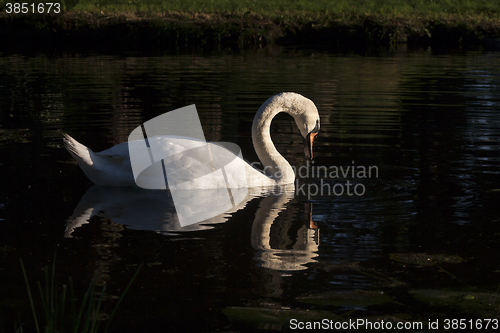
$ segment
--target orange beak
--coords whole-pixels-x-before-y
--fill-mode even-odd
[[[313,143],[315,138],[318,133],[316,132],[317,133],[310,132],[312,133],[309,133],[304,141],[304,148],[305,158],[309,160],[312,160],[313,158]]]

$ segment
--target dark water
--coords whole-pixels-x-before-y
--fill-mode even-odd
[[[479,319],[500,318],[499,275],[500,208],[499,149],[500,123],[500,54],[475,51],[434,55],[431,50],[386,52],[378,55],[345,55],[277,49],[235,53],[216,53],[207,55],[123,56],[84,54],[56,56],[0,54],[0,286],[0,327],[8,332],[21,322],[27,332],[35,329],[19,262],[22,257],[35,294],[37,280],[44,281],[42,266],[51,265],[56,252],[56,284],[62,286],[72,275],[77,295],[82,294],[97,270],[97,286],[106,285],[102,318],[106,318],[139,265],[144,264],[119,309],[112,326],[117,332],[230,331],[265,329],[286,330],[292,328],[290,319],[317,321],[326,318],[341,321],[361,319],[424,323],[414,331],[433,331],[428,322],[439,320],[439,329],[445,329],[446,319],[466,319],[469,326]],[[251,142],[250,129],[254,113],[268,97],[282,91],[296,91],[315,101],[321,116],[321,132],[315,144],[315,160],[291,195],[254,197],[239,211],[226,214],[219,224],[184,230],[168,224],[175,218],[150,196],[139,202],[125,191],[95,189],[63,147],[61,133],[68,133],[97,152],[124,141],[135,127],[157,115],[191,104],[196,104],[207,140],[238,143],[246,160],[257,161]],[[279,115],[273,123],[273,141],[294,167],[304,166],[301,137],[291,117]]]

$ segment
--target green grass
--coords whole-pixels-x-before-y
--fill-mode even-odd
[[[176,0],[80,0],[75,9],[88,11],[97,10],[119,12],[141,11],[203,13],[227,13],[239,15],[249,13],[271,17],[285,15],[300,16],[304,15],[363,16],[369,15],[398,17],[441,16],[449,16],[468,17],[472,16],[489,17],[499,17],[500,9],[500,1],[480,0],[318,0],[314,1],[298,0]]]
[[[102,320],[101,306],[105,295],[106,286],[102,287],[100,291],[97,291],[96,278],[92,279],[84,295],[77,301],[74,291],[73,282],[71,276],[68,280],[68,283],[61,286],[56,285],[55,280],[56,272],[55,255],[52,267],[44,267],[45,282],[37,282],[38,295],[41,302],[35,302],[35,298],[32,292],[24,264],[22,260],[20,262],[26,286],[34,321],[35,327],[37,333],[61,333],[65,332],[84,333],[93,333],[98,332],[100,327],[105,324],[104,332],[108,331],[111,321],[124,297],[138,273],[141,267],[140,265],[121,295],[111,313],[106,321]],[[22,333],[22,325],[15,330]]]

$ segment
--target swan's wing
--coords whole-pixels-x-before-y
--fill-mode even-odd
[[[163,171],[159,174],[158,170],[164,171],[167,176],[169,187],[181,185],[182,188],[219,188],[227,186],[219,179],[213,179],[210,177],[204,177],[214,172],[217,168],[215,167],[214,158],[211,154],[207,142],[190,138],[171,136],[156,136],[148,139],[148,147],[152,160],[149,165],[155,165],[155,167],[149,167],[140,171],[141,183],[146,184],[156,184],[163,181]],[[132,141],[128,143],[130,151],[145,149],[146,147],[144,141]],[[162,163],[162,167],[158,169],[156,163]],[[107,150],[108,154],[117,152]]]
[[[179,156],[179,158],[165,165],[165,172],[167,173],[169,182],[173,182],[177,184],[193,181],[209,174],[215,171],[207,161],[204,157],[197,159],[196,157],[188,156]],[[205,182],[205,187],[210,188],[214,186],[208,186],[214,183],[207,179]]]

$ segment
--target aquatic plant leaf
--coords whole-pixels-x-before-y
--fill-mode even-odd
[[[332,292],[325,292],[303,297],[299,297],[297,300],[305,303],[329,306],[327,305],[336,306],[347,306],[364,307],[382,304],[392,301],[393,297],[387,295],[380,291],[368,291],[356,290],[351,292],[338,291]]]
[[[405,264],[408,264],[420,266],[432,266],[441,263],[449,263],[456,264],[460,263],[464,261],[460,256],[456,255],[438,254],[416,253],[393,253],[389,254],[389,258],[394,261]]]
[[[247,327],[252,327],[262,329],[275,329],[273,330],[289,329],[290,319],[293,318],[300,322],[322,321],[323,319],[336,321],[340,320],[340,317],[328,311],[318,310],[288,309],[284,309],[276,307],[229,307],[223,310],[223,312],[232,322],[245,325]]]
[[[408,292],[416,299],[425,303],[438,307],[444,307],[456,309],[468,313],[487,316],[492,314],[498,316],[500,307],[500,294],[493,292],[480,292],[458,291],[427,289],[415,289]]]

